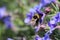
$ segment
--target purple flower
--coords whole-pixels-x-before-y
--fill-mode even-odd
[[[36,35],[34,40],[42,40],[41,36],[40,38],[39,36],[40,35]]]
[[[35,35],[35,40],[51,40],[49,36],[51,35],[50,30],[49,31],[45,33],[45,36],[41,38],[39,35]]]
[[[54,16],[52,18],[48,23],[48,25],[49,25],[51,29],[56,27],[58,22],[59,22],[60,18],[59,14],[60,16],[60,12],[59,12]]]
[[[35,13],[38,6],[34,7],[36,8],[32,8],[28,11],[31,13]]]
[[[30,21],[31,21],[33,13],[28,13],[27,15],[26,13],[26,17],[24,21],[27,25]]]
[[[60,12],[57,13],[58,17],[55,18],[59,20],[57,21],[60,22]]]
[[[49,36],[48,35],[44,37],[43,36],[43,40],[50,40]]]
[[[4,7],[0,7],[0,19],[4,18],[3,19],[2,21],[5,23],[6,27],[7,28],[11,28],[12,24],[11,23],[10,16],[9,15],[5,16],[6,11],[6,7],[2,6]]]
[[[50,35],[51,34],[49,30],[47,33],[46,31],[44,38],[43,36],[43,40],[50,40],[49,34]]]
[[[12,27],[11,18],[10,20],[11,17],[10,16],[6,16],[3,21],[4,21],[4,22],[6,26],[6,28],[11,28]]]
[[[40,11],[43,5],[44,4],[39,3],[41,4],[39,4],[33,7],[35,8],[33,8],[35,11],[38,10]]]
[[[46,32],[44,37],[40,37],[39,35],[35,35],[35,40],[50,40],[49,34],[50,35],[51,34],[49,30],[47,33]]]
[[[50,27],[50,31],[52,34],[52,32],[56,27],[58,22],[60,22],[60,12],[59,12],[54,16],[53,16],[51,20],[48,22],[48,26]]]
[[[27,24],[30,22],[30,18],[25,18],[24,22]]]
[[[6,7],[0,7],[0,19],[4,16],[6,11]]]
[[[38,32],[40,28],[36,26],[35,27],[34,31],[37,33]]]
[[[40,4],[41,3],[44,5],[50,4],[50,3],[54,2],[55,4],[56,0],[40,0]]]

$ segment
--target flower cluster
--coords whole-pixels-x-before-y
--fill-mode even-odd
[[[41,24],[43,24],[44,17],[46,16],[46,13],[43,11],[41,9],[52,3],[56,4],[57,0],[40,0],[40,2],[38,6],[37,4],[34,8],[30,9],[30,12],[28,13],[26,18],[24,22],[27,24],[32,25],[34,25],[35,27],[35,32],[38,32],[39,31]],[[50,26],[50,30],[47,32],[46,33],[44,37],[43,38],[39,37],[38,33],[35,37],[35,40],[50,40],[50,37],[49,37],[53,30],[55,30],[55,26],[56,27],[58,22],[60,22],[60,12],[57,12],[57,15],[53,16],[51,20],[48,22],[48,26]],[[48,14],[50,12],[50,8],[48,8],[45,10],[49,12],[47,12]],[[39,24],[40,26],[38,26]],[[38,25],[36,25],[36,24],[37,24]]]
[[[38,15],[42,16],[40,19],[41,24],[46,14],[40,10],[43,6],[44,7],[49,4],[54,2],[55,4],[56,0],[40,0],[40,4],[35,6],[33,7],[35,8],[31,8],[29,13],[27,15],[26,19],[23,21],[28,24],[29,24],[29,23],[32,19],[35,14],[40,14]]]
[[[41,37],[38,35],[35,36],[35,40],[50,40],[49,34],[50,36],[51,32],[50,34],[49,31],[43,36],[45,37]]]
[[[54,16],[52,18],[48,23],[49,26],[51,31],[51,33],[53,29],[56,28],[58,22],[60,22],[60,12],[59,12]]]
[[[6,15],[6,7],[2,6],[4,7],[0,7],[0,21],[2,18],[2,20],[6,26],[6,28],[11,28],[12,24],[11,23],[11,17],[8,15]]]
[[[6,28],[11,28],[12,27],[11,18],[10,16],[6,16],[3,20],[6,26]]]

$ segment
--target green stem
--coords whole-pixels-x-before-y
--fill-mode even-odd
[[[56,3],[56,8],[58,12],[59,10],[59,8],[57,4]]]
[[[58,4],[59,2],[57,0],[56,7],[59,12],[59,8]]]
[[[57,13],[58,10],[54,4],[52,3],[51,3],[54,8],[56,11]]]

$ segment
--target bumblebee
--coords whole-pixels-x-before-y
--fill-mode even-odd
[[[31,23],[34,25],[38,25],[38,24],[41,19],[43,15],[44,14],[41,14],[35,13],[33,17],[32,18]]]

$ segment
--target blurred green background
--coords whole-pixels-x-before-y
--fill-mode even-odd
[[[26,13],[28,13],[30,8],[31,8],[38,4],[39,2],[39,0],[0,0],[0,6],[5,5],[6,5],[7,9],[7,13],[8,11],[10,13],[12,17],[12,21],[19,30],[18,33],[11,32],[13,31],[11,30],[5,30],[5,28],[4,24],[0,23],[0,40],[4,40],[5,38],[10,37],[14,39],[14,40],[18,40],[14,38],[17,37],[23,37],[21,36],[27,37],[26,40],[33,40],[35,34],[34,33],[33,27],[32,29],[31,26],[26,25],[24,22],[25,16],[26,18]],[[54,35],[57,40],[60,40],[60,31],[57,32],[56,30]],[[46,17],[46,19],[47,21],[44,22],[50,21],[49,20],[51,16],[50,16]],[[40,36],[44,35],[45,32],[39,34],[43,34]],[[51,13],[52,17],[54,14],[55,13]],[[52,16],[52,14],[53,14],[53,15]]]

